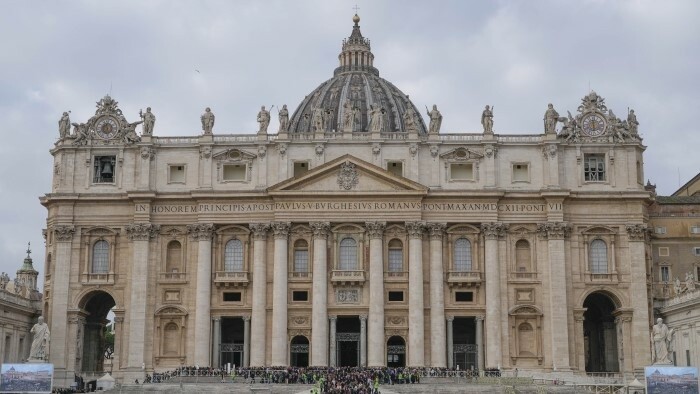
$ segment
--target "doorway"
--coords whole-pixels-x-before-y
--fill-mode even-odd
[[[476,344],[476,320],[472,317],[455,317],[453,321],[453,367],[462,370],[478,370],[478,348]]]
[[[352,317],[338,317],[336,328],[336,358],[339,367],[355,367],[359,366],[360,354],[360,321],[358,316]]]
[[[304,336],[299,335],[294,337],[291,341],[290,352],[290,365],[293,367],[308,367],[309,363],[309,340]]]
[[[387,367],[405,367],[406,353],[406,349],[405,342],[403,338],[399,336],[391,336],[387,342]]]
[[[584,300],[583,307],[587,309],[584,315],[584,352],[585,356],[586,372],[619,372],[618,350],[616,328],[612,313],[616,308],[611,298],[602,293],[592,293]]]
[[[225,365],[229,363],[236,366],[241,366],[243,362],[244,340],[244,322],[242,317],[222,317],[220,322],[221,326],[221,342],[219,352],[220,350],[220,366]]]

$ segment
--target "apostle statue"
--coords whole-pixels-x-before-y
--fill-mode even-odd
[[[544,115],[544,124],[545,134],[556,134],[556,124],[558,120],[559,116],[558,112],[553,108],[553,104],[550,103]]]
[[[348,98],[343,105],[343,115],[342,130],[346,132],[351,132],[353,128],[354,115],[352,105],[350,100]]]
[[[262,106],[261,109],[257,115],[257,122],[259,123],[259,127],[258,134],[266,134],[270,121],[270,112],[265,109],[265,106]]]
[[[211,135],[215,120],[215,116],[214,114],[208,106],[205,110],[205,112],[201,117],[202,128],[204,132],[205,135]]]
[[[674,294],[675,296],[679,296],[682,292],[682,288],[680,280],[677,276],[674,282]]]
[[[669,358],[670,348],[670,344],[673,338],[674,330],[667,327],[663,322],[662,318],[657,318],[657,324],[653,326],[651,334],[652,354],[652,364],[672,364],[672,362]]]
[[[686,287],[686,292],[694,292],[696,288],[695,285],[695,279],[693,274],[689,272],[687,272],[685,277]]]
[[[33,335],[33,340],[31,347],[29,358],[31,360],[46,360],[50,341],[50,334],[48,325],[44,321],[43,316],[40,316],[37,323],[32,328],[30,331]]]
[[[384,130],[385,110],[377,104],[372,104],[370,107],[370,132],[381,132]]]
[[[151,108],[147,106],[146,114],[139,110],[139,114],[143,122],[143,128],[142,135],[148,135],[148,136],[152,135],[155,121],[156,120],[155,115],[151,112]]]
[[[59,125],[59,135],[61,139],[63,139],[69,136],[70,136],[70,129],[71,123],[69,117],[69,113],[67,112],[63,112],[63,114],[61,118],[58,123]]]
[[[286,103],[284,104],[282,108],[278,113],[279,121],[279,133],[288,131],[289,121],[289,114]]]
[[[635,113],[633,109],[632,108],[629,112],[627,119],[628,129],[629,127],[629,133],[633,135],[637,135],[638,133],[638,127],[639,123],[637,120]]]
[[[403,116],[404,126],[404,130],[407,132],[417,132],[417,127],[416,114],[414,110],[412,105],[408,104],[406,111]]]
[[[493,134],[493,107],[486,105],[481,117],[481,123],[483,126],[484,134]]]
[[[427,114],[430,119],[429,128],[429,134],[438,134],[441,126],[442,119],[442,115],[438,110],[436,105],[433,105],[432,111],[428,111],[427,106],[426,108]]]
[[[314,107],[316,108],[312,108],[312,118],[313,130],[317,132],[322,132],[323,130],[323,108],[319,107]]]

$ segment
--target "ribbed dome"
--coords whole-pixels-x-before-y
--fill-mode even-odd
[[[305,97],[290,119],[289,133],[315,132],[320,129],[326,132],[366,132],[370,131],[391,132],[406,132],[413,129],[420,134],[427,134],[427,129],[417,109],[405,94],[390,82],[380,77],[377,69],[373,67],[374,57],[370,49],[370,42],[362,36],[359,26],[359,17],[354,16],[355,25],[349,38],[343,41],[342,51],[339,56],[340,66],[334,70],[334,77],[326,81]]]

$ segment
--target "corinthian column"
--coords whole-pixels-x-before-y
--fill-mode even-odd
[[[431,362],[431,366],[443,368],[447,366],[446,361],[446,352],[444,300],[443,264],[442,245],[443,234],[446,227],[445,223],[428,223],[427,225],[430,236],[430,314]]]
[[[52,302],[51,313],[49,322],[51,335],[53,340],[50,343],[49,356],[50,361],[58,371],[64,372],[66,368],[68,318],[67,314],[69,295],[71,252],[72,241],[75,231],[74,226],[57,226],[53,228],[56,243],[55,266],[52,283]]]
[[[630,345],[633,351],[632,360],[633,364],[627,368],[640,369],[645,365],[649,365],[651,356],[648,342],[649,321],[647,297],[641,295],[647,294],[646,279],[645,243],[649,234],[648,228],[642,224],[627,225],[630,265],[630,285],[629,294],[635,295],[631,299],[631,309],[634,311],[632,317],[632,336]]]
[[[283,366],[287,365],[288,346],[287,335],[287,293],[288,271],[288,236],[290,228],[290,222],[273,222],[271,226],[274,234],[274,263],[273,286],[272,336],[272,360],[271,365],[276,366]]]
[[[328,366],[328,322],[327,299],[328,295],[327,280],[327,239],[330,230],[330,226],[329,222],[311,222],[310,225],[313,231],[313,276],[312,317],[311,366]]]
[[[251,320],[250,367],[257,367],[265,365],[266,348],[266,278],[265,255],[267,233],[270,227],[268,223],[252,223],[249,227],[253,233],[254,242],[253,249],[252,307]]]
[[[422,245],[423,232],[425,227],[425,222],[406,222],[406,229],[409,235],[409,320],[408,367],[422,367],[425,365],[424,358],[424,313],[423,280]]]
[[[481,227],[485,240],[486,312],[485,320],[486,330],[486,361],[485,368],[496,368],[500,366],[502,354],[501,347],[501,299],[499,255],[498,254],[498,239],[504,234],[505,226],[500,223],[484,223]]]
[[[194,361],[196,365],[203,366],[210,366],[210,353],[211,319],[210,315],[211,307],[211,286],[212,264],[211,256],[212,252],[212,239],[214,227],[213,224],[193,224],[187,226],[187,230],[192,240],[198,242],[197,276],[196,283],[195,308],[194,341],[195,345],[194,352]]]
[[[368,336],[367,340],[368,348],[368,367],[374,367],[384,366],[384,285],[384,270],[382,240],[384,230],[386,226],[386,222],[366,222],[366,227],[370,240],[369,295]]]
[[[549,222],[538,225],[538,231],[541,238],[546,238],[548,247],[549,283],[549,298],[550,311],[549,315],[552,358],[552,367],[558,370],[570,370],[569,353],[568,320],[567,286],[566,273],[566,266],[564,244],[564,239],[570,232],[569,224],[562,222]]]

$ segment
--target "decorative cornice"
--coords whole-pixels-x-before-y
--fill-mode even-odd
[[[370,238],[376,238],[381,239],[383,236],[384,231],[386,227],[386,222],[366,222],[365,224],[367,231],[368,234]]]
[[[56,241],[61,242],[68,242],[72,241],[73,236],[75,232],[75,228],[72,226],[56,226],[53,228]]]
[[[197,223],[193,224],[187,225],[186,231],[190,236],[192,240],[199,241],[210,241],[213,235],[214,229],[214,225],[210,223]]]
[[[253,238],[256,240],[264,240],[267,238],[267,234],[270,228],[270,224],[268,223],[252,223],[248,226],[253,233]]]
[[[309,224],[312,229],[314,238],[320,238],[327,239],[328,236],[330,231],[330,223],[328,222],[310,222]]]
[[[422,238],[424,231],[425,231],[426,223],[422,221],[416,221],[414,222],[405,222],[406,230],[410,238]]]
[[[630,225],[626,225],[626,229],[628,233],[628,237],[630,241],[645,241],[649,235],[651,231],[646,225],[642,224],[632,224]]]
[[[536,230],[541,239],[562,239],[566,238],[570,235],[571,227],[567,222],[548,222],[546,223],[539,223]]]
[[[508,229],[508,225],[500,222],[494,222],[490,223],[481,223],[481,230],[487,239],[496,239],[504,236],[507,229]]]
[[[445,230],[446,228],[446,224],[444,223],[439,223],[429,222],[425,224],[430,235],[430,238],[434,240],[441,240],[444,235]]]
[[[274,236],[274,238],[280,238],[285,239],[288,237],[291,226],[291,222],[272,222],[271,224],[271,228],[273,232]]]
[[[156,236],[160,230],[160,225],[156,225],[148,223],[133,223],[126,226],[126,230],[127,236],[129,240],[136,241],[147,241]]]

